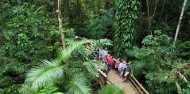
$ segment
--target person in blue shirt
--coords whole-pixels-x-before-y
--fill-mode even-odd
[[[123,77],[124,70],[126,67],[126,61],[124,59],[123,62],[119,64],[118,70],[121,77]]]

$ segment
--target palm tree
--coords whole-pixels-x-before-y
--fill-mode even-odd
[[[100,64],[96,61],[90,60],[88,58],[89,53],[92,53],[95,48],[93,47],[97,47],[98,44],[99,43],[91,40],[83,40],[78,42],[70,40],[66,43],[71,45],[67,47],[67,48],[60,52],[57,59],[51,60],[43,60],[41,65],[35,67],[30,70],[26,76],[25,84],[21,88],[20,92],[24,94],[36,94],[40,92],[45,87],[49,85],[58,86],[60,91],[64,91],[64,93],[73,94],[89,94],[92,92],[91,85],[91,81],[96,78],[97,74],[97,69],[98,69],[102,68]],[[92,44],[91,49],[87,50],[85,49],[84,44],[89,43],[90,42],[91,46]],[[104,40],[102,43],[104,44]]]

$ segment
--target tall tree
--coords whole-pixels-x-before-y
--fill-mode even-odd
[[[69,18],[69,0],[64,0],[64,17],[65,19]]]
[[[61,4],[61,0],[58,0],[58,8],[56,12],[57,12],[58,16],[59,26],[59,30],[61,34],[62,44],[64,50],[65,48],[65,37],[62,23],[62,19],[60,6]]]
[[[176,31],[174,40],[173,44],[175,45],[175,41],[176,42],[179,31],[181,23],[183,16],[186,4],[187,4],[187,0],[184,0],[181,12],[179,20]]]
[[[80,20],[81,16],[81,11],[82,13],[81,8],[81,0],[77,0],[76,6],[77,4],[76,8],[77,12],[76,10],[77,14],[77,18],[78,16]]]
[[[137,7],[138,1],[136,0],[118,0],[116,6],[117,7],[116,10],[116,14],[115,18],[116,18],[115,24],[114,41],[114,52],[116,53],[120,53],[120,55],[122,55],[126,54],[125,51],[126,48],[128,48],[132,47],[134,41],[135,25],[135,21],[137,18]]]
[[[156,1],[151,2],[151,0],[146,0],[147,13],[148,25],[148,29],[151,35],[152,35],[152,30],[151,29],[153,17],[155,16],[158,5],[159,0],[154,0]],[[152,7],[152,12],[151,14],[151,9],[150,11],[151,7],[150,4],[154,5]],[[153,4],[153,2],[154,2],[154,3]]]

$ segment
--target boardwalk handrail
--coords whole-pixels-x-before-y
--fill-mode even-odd
[[[103,75],[106,79],[107,77],[107,75],[102,72],[101,69],[98,69],[98,72],[101,74],[99,75]]]
[[[137,89],[141,94],[149,94],[147,90],[141,85],[133,75],[130,75],[129,79],[130,79],[132,83]]]
[[[107,79],[107,75],[104,73],[103,72],[101,69],[98,69],[99,74],[100,84],[102,84],[106,85],[108,80],[109,83],[113,83]]]
[[[133,75],[130,75],[129,80],[133,85],[136,89],[137,90],[138,90],[140,94],[149,94],[146,90],[137,80]],[[112,83],[111,80],[110,82],[108,78],[107,80],[107,75],[104,73],[103,73],[101,69],[98,69],[99,75],[99,83],[102,85],[106,85],[108,83]]]

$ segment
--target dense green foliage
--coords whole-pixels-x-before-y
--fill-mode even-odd
[[[118,0],[116,6],[116,12],[115,17],[116,19],[115,24],[114,41],[114,52],[119,53],[117,54],[121,54],[118,56],[121,56],[125,54],[126,54],[125,49],[127,48],[131,48],[133,46],[134,42],[135,26],[135,21],[137,18],[137,7],[138,1],[136,0]],[[121,42],[118,42],[119,41]]]
[[[1,0],[0,3],[0,71],[0,94],[17,94],[21,93],[46,94],[59,94],[68,93],[72,94],[74,92],[79,94],[90,93],[94,93],[105,94],[112,91],[124,93],[118,87],[112,86],[105,86],[99,92],[97,89],[98,85],[94,81],[97,74],[96,69],[101,67],[96,62],[91,60],[94,56],[94,51],[99,47],[108,46],[110,52],[122,57],[127,55],[133,60],[134,74],[150,93],[155,94],[177,94],[175,93],[189,94],[190,88],[190,32],[190,3],[188,0],[180,28],[179,36],[175,47],[173,44],[173,40],[181,11],[183,0],[117,0],[61,0],[61,10],[63,18],[63,26],[66,38],[66,49],[62,51],[61,45],[62,46],[60,33],[58,28],[57,9],[57,0]],[[94,44],[89,51],[83,46],[86,44]],[[77,40],[73,38],[78,35],[81,39]],[[90,39],[88,40],[79,41],[84,37]],[[113,42],[113,46],[109,45]]]
[[[120,87],[116,85],[108,85],[104,87],[100,90],[99,90],[98,94],[125,94],[124,90]]]
[[[132,56],[136,57],[138,61],[136,61],[139,70],[139,67],[145,75],[146,79],[147,79],[146,82],[150,90],[155,90],[151,92],[159,94],[164,92],[165,93],[174,93],[176,89],[176,85],[175,87],[176,82],[180,82],[179,85],[181,86],[186,85],[187,81],[185,77],[189,76],[190,72],[184,60],[181,59],[177,57],[176,56],[175,54],[177,49],[172,45],[171,37],[166,36],[168,35],[163,34],[158,30],[156,30],[154,36],[150,35],[144,38],[142,42],[143,43],[143,47],[141,48],[134,47],[133,51],[131,53]]]
[[[3,52],[2,52],[4,56],[8,56],[11,58],[16,58],[20,60],[18,61],[25,62],[30,62],[33,60],[41,59],[38,57],[40,56],[44,56],[45,58],[45,52],[50,52],[50,49],[47,48],[49,42],[51,41],[50,36],[51,36],[50,33],[45,33],[52,29],[52,27],[48,27],[50,22],[53,23],[52,21],[48,20],[43,17],[43,11],[36,11],[33,5],[30,9],[23,8],[28,6],[25,5],[21,6],[17,6],[12,9],[12,13],[14,14],[8,16],[12,16],[12,18],[6,24],[5,28],[2,29],[2,33],[3,35],[4,41],[8,41],[3,43],[4,47],[2,48],[1,48]],[[29,57],[32,55],[33,55],[33,57]],[[13,16],[18,15],[15,17]],[[41,40],[44,39],[46,40]]]
[[[98,39],[106,37],[111,38],[110,36],[114,35],[113,34],[113,30],[111,30],[113,25],[113,20],[114,22],[112,15],[113,17],[113,9],[109,9],[111,10],[100,10],[101,13],[100,16],[96,17],[98,18],[93,19],[90,21],[89,30],[89,35],[90,33],[89,37],[91,38]]]
[[[55,52],[54,54],[55,49],[59,48],[60,44],[58,41],[60,35],[56,36],[56,34],[53,30],[55,27],[51,24],[55,23],[55,19],[47,19],[45,15],[45,7],[39,6],[38,7],[37,2],[33,5],[32,6],[30,2],[23,2],[13,0],[9,0],[9,1],[4,0],[0,2],[2,6],[0,6],[1,15],[0,18],[1,27],[0,28],[0,41],[1,39],[0,46],[0,59],[1,67],[0,76],[1,78],[0,83],[4,83],[0,85],[0,92],[4,94],[9,94],[18,93],[18,89],[22,83],[23,83],[25,78],[25,74],[33,65],[37,65],[39,61],[46,58],[50,58],[55,57]]]
[[[49,85],[49,84],[61,87],[62,90],[60,91],[65,91],[69,93],[73,93],[74,92],[78,94],[88,94],[91,92],[90,85],[91,80],[96,78],[97,73],[96,70],[101,67],[94,61],[87,61],[84,63],[82,63],[84,58],[88,60],[88,55],[90,55],[89,52],[93,51],[93,48],[90,49],[92,50],[85,50],[84,45],[82,44],[91,43],[94,41],[84,40],[83,41],[77,42],[73,41],[69,41],[68,44],[70,44],[68,48],[60,52],[60,54],[57,59],[49,61],[48,60],[44,60],[43,63],[36,67],[32,69],[31,70],[31,71],[27,73],[25,83],[26,84],[22,87],[21,92],[23,94],[32,94],[30,93],[32,92],[28,92],[28,88],[30,88],[30,90],[29,91],[37,92],[36,93],[32,93],[33,94],[39,93],[43,87]],[[93,47],[95,47],[96,44],[91,44],[94,45]],[[80,58],[76,57],[79,56],[80,56]],[[61,80],[64,79],[64,81]]]

